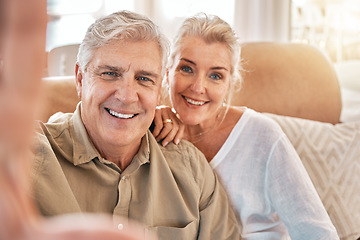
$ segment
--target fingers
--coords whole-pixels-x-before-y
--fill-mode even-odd
[[[174,141],[175,144],[178,144],[183,137],[185,128],[185,126],[181,121],[179,124],[179,128],[175,136]]]
[[[163,128],[162,130],[156,139],[159,141],[162,139],[162,146],[165,146],[170,142],[174,140],[174,144],[178,144],[178,142],[175,142],[175,137],[179,129],[179,123],[176,119],[175,122],[173,119],[173,122],[169,122],[165,123]]]
[[[162,146],[166,146],[169,142],[174,141],[175,144],[178,144],[182,138],[183,134],[185,128],[184,125],[177,117],[170,107],[164,106],[159,106],[156,110],[154,121],[155,127],[154,126],[153,134],[157,141],[159,142],[161,141]]]
[[[0,220],[1,224],[0,231],[0,239],[18,239],[21,233],[28,230],[34,222],[38,221],[38,215],[29,193],[29,186],[30,154],[30,146],[33,134],[34,115],[37,108],[37,102],[40,95],[40,87],[42,74],[45,63],[45,41],[47,20],[46,9],[46,0],[30,0],[26,1],[16,0],[1,1],[0,18],[0,55],[1,59],[0,78],[0,181],[0,191],[7,194],[0,197]]]
[[[40,99],[40,87],[43,68],[45,65],[45,47],[47,16],[46,15],[46,0],[39,0],[25,1],[15,0],[13,1],[5,1],[6,12],[5,17],[5,21],[0,33],[2,39],[0,53],[2,58],[1,81],[0,92],[1,96],[0,101],[0,128],[3,138],[8,135],[13,136],[6,142],[21,145],[21,143],[28,144],[32,135],[33,127],[33,123]]]

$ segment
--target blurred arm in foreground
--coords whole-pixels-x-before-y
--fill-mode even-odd
[[[144,239],[144,236],[139,236],[138,226],[134,225],[130,229],[116,230],[112,228],[112,219],[105,216],[84,215],[80,216],[72,215],[47,219],[43,219],[38,213],[29,193],[29,173],[32,155],[30,149],[35,117],[38,111],[41,98],[41,80],[45,57],[46,16],[46,0],[0,0],[0,223],[0,239],[38,239],[71,239],[83,240],[96,239],[112,239],[133,240]]]

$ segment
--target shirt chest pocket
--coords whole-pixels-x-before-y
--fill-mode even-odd
[[[158,239],[182,240],[186,239],[187,240],[197,239],[198,233],[198,226],[199,224],[197,220],[194,220],[187,224],[186,226],[182,227],[170,227],[166,226],[148,227],[147,231],[151,232],[158,237]]]

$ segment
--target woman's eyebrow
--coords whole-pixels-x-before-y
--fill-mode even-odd
[[[224,67],[213,67],[210,69],[215,70],[223,70],[228,71],[228,69]]]
[[[192,64],[196,66],[196,63],[188,59],[184,58],[180,58],[180,60],[185,61]]]
[[[227,71],[229,70],[225,67],[218,66],[214,67],[213,67],[209,69],[216,70],[223,70]],[[196,65],[196,63],[188,59],[184,58],[180,58],[180,60],[187,62],[194,65],[195,67]]]

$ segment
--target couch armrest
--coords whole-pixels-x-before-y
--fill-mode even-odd
[[[66,113],[68,112],[72,113],[75,109],[77,104],[80,100],[78,97],[76,89],[75,80],[74,76],[67,77],[63,76],[61,77],[56,77],[44,78],[42,87],[43,89],[43,95],[44,93],[41,111],[38,120],[45,122],[47,122],[50,116],[57,112],[62,112]]]

